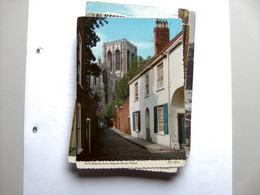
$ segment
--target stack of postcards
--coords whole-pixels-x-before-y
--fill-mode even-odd
[[[75,62],[77,78],[75,82],[76,88],[76,95],[74,113],[73,117],[68,160],[80,169],[131,169],[147,171],[174,173],[181,167],[185,166],[187,157],[190,152],[191,140],[190,134],[191,130],[192,91],[194,48],[195,22],[195,13],[185,9],[177,9],[170,13],[165,13],[160,9],[152,7],[114,4],[97,2],[87,2],[86,15],[77,19],[77,42],[76,53],[77,57]]]

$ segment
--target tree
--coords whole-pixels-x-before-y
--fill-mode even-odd
[[[97,17],[85,17],[84,20],[84,24],[85,42],[86,52],[83,54],[86,55],[85,65],[87,70],[86,74],[87,80],[87,85],[86,92],[89,103],[93,102],[97,103],[101,99],[97,96],[98,95],[93,93],[93,91],[90,87],[90,80],[91,76],[93,76],[98,77],[102,71],[99,67],[95,61],[96,61],[96,59],[92,51],[92,48],[96,46],[97,42],[101,41],[100,40],[100,39],[94,30],[101,27],[108,23],[106,19],[105,18]]]
[[[115,110],[116,100],[114,100],[110,102],[106,105],[105,110],[105,117],[109,118],[113,118],[115,113]]]

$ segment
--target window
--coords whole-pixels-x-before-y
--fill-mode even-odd
[[[138,100],[138,82],[136,82],[135,85],[135,100]]]
[[[77,68],[77,76],[78,82],[81,86],[82,82],[82,40],[80,34],[78,34],[78,48],[77,55],[78,59]]]
[[[98,78],[94,77],[94,85],[98,84],[97,83],[97,79]]]
[[[89,74],[86,75],[86,80],[87,86],[90,86],[91,84],[91,75]]]
[[[146,78],[145,80],[146,84],[146,95],[149,95],[149,73],[148,71],[145,75],[145,79]]]
[[[131,63],[133,63],[135,56],[133,52],[131,58]]]
[[[109,85],[108,80],[108,75],[105,69],[102,74],[103,78],[104,89],[105,95],[105,104],[109,103],[108,102],[108,83]]]
[[[139,129],[139,119],[138,121],[139,117],[139,116],[137,112],[135,114],[135,130],[138,131]]]
[[[133,112],[133,130],[136,131],[141,131],[140,124],[141,124],[140,121],[140,111],[136,111],[138,112]]]
[[[166,104],[159,106],[155,106],[154,109],[154,133],[164,134],[168,134],[168,104]]]
[[[108,55],[108,67],[109,65],[111,72],[113,70],[112,65],[112,54],[109,50]]]
[[[130,53],[128,49],[127,54],[127,72],[129,70],[130,64]]]
[[[120,70],[120,54],[119,50],[116,50],[115,54],[116,56],[116,71]]]
[[[164,130],[164,119],[163,106],[159,106],[158,108],[157,106],[157,113],[158,117],[157,115],[157,120],[158,132],[163,132]]]
[[[157,89],[159,89],[163,87],[163,64],[162,64],[158,66],[157,69]]]

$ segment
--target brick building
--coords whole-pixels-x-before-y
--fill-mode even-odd
[[[127,100],[122,106],[118,104],[116,105],[115,112],[114,122],[114,126],[121,131],[126,133],[130,135],[131,135],[130,125],[129,108],[129,99],[127,99]]]
[[[87,19],[86,17],[79,17],[77,21],[77,83],[76,90],[77,88],[76,107],[76,134],[77,156],[84,151],[85,154],[91,154],[91,148],[95,139],[95,134],[97,127],[97,123],[98,119],[96,113],[97,108],[97,104],[92,104],[90,103],[86,93],[87,87],[93,86],[91,76],[87,75],[87,70],[86,59],[87,61],[85,42],[86,38],[85,37],[85,23]]]

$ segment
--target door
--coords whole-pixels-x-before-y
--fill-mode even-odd
[[[180,146],[185,146],[186,142],[186,138],[185,127],[185,119],[184,114],[178,114],[178,126],[179,142]]]
[[[149,110],[147,107],[146,112],[145,117],[146,115],[145,119],[146,117],[146,140],[148,141],[152,141],[151,137],[150,136],[150,117]]]
[[[91,154],[91,122],[90,118],[86,118],[86,137],[87,141],[86,139],[87,142],[85,143],[88,143],[88,153]]]

